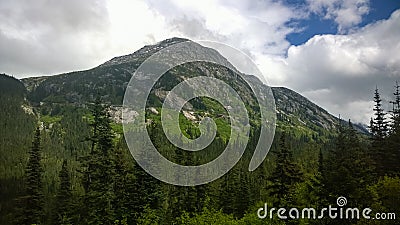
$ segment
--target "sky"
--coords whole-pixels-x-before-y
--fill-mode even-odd
[[[221,0],[188,1],[172,0],[159,1],[153,0],[70,0],[66,1],[50,0],[0,0],[0,73],[6,73],[19,78],[34,76],[50,75],[92,68],[116,56],[132,53],[147,44],[151,44],[173,37],[182,37],[194,40],[208,40],[221,42],[241,50],[253,59],[270,85],[288,87],[302,94],[334,115],[357,122],[367,123],[372,115],[372,98],[375,87],[380,88],[385,107],[389,107],[389,102],[395,81],[400,79],[400,0],[257,0],[243,0],[239,1]]]

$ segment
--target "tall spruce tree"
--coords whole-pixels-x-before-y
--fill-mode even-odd
[[[220,205],[224,213],[231,214],[237,218],[241,218],[244,214],[248,208],[250,203],[250,190],[248,181],[248,177],[246,175],[247,170],[244,170],[245,167],[243,162],[239,161],[221,180],[220,189],[220,193],[218,197]]]
[[[130,210],[136,219],[140,217],[143,212],[145,211],[146,207],[150,209],[155,209],[159,206],[159,202],[161,194],[161,189],[158,180],[149,174],[136,162],[134,162],[133,167],[133,175],[135,179],[131,187],[132,193],[132,198],[130,202],[133,206]],[[154,140],[159,140],[158,135],[162,133],[160,129],[156,125],[153,121],[148,128],[148,132],[150,136],[153,143],[158,147],[160,147],[155,144],[161,144]],[[153,165],[157,163],[150,158],[145,162]],[[142,156],[142,158],[146,158],[148,156]]]
[[[113,150],[113,135],[110,123],[111,121],[106,107],[102,105],[100,99],[98,98],[91,110],[93,116],[92,129],[92,135],[90,139],[92,143],[91,151],[85,163],[86,170],[84,171],[83,183],[85,190],[84,202],[85,211],[88,213],[85,215],[86,219],[85,223],[90,224],[113,224],[115,219],[113,202],[115,197],[114,190],[114,159],[112,154]]]
[[[42,177],[43,169],[41,165],[41,150],[40,133],[40,129],[41,128],[37,127],[32,144],[32,147],[29,152],[29,158],[28,163],[26,169],[25,180],[26,184],[25,195],[18,200],[21,206],[20,214],[17,223],[20,224],[42,224],[44,212],[43,208]]]
[[[377,141],[381,141],[387,136],[388,128],[386,118],[385,119],[386,114],[383,109],[382,106],[382,100],[380,96],[378,88],[375,89],[374,98],[374,102],[375,104],[373,109],[375,117],[371,120],[370,129],[373,136],[373,139]]]
[[[317,208],[327,205],[327,195],[325,174],[324,161],[322,152],[320,149],[318,157],[318,168],[315,174],[309,178],[306,182],[306,188],[308,195],[306,198],[309,203]]]
[[[116,219],[120,221],[124,221],[128,224],[135,224],[137,216],[134,209],[137,207],[135,199],[138,194],[136,189],[136,180],[133,173],[133,167],[129,165],[133,162],[131,158],[126,157],[126,145],[123,144],[124,140],[125,139],[121,138],[118,143],[116,147],[114,156],[115,158],[115,181],[114,185],[115,195],[114,203]]]
[[[372,163],[369,155],[366,150],[362,145],[360,139],[357,134],[350,121],[347,125],[340,125],[338,137],[337,135],[333,148],[329,153],[328,157],[326,161],[325,178],[327,181],[326,188],[328,189],[330,197],[329,202],[334,201],[337,197],[346,195],[346,197],[351,199],[354,204],[363,205],[365,204],[365,186],[369,184],[372,178],[371,175],[374,169],[371,165]]]
[[[395,90],[393,94],[394,99],[391,102],[392,106],[391,115],[390,131],[388,139],[387,157],[387,162],[385,167],[388,174],[393,175],[400,175],[400,162],[399,164],[400,158],[400,85],[396,81]]]
[[[63,225],[71,224],[72,223],[71,214],[71,205],[72,197],[71,184],[69,172],[68,167],[67,160],[63,160],[62,168],[59,175],[60,183],[60,188],[57,195],[56,200],[57,200],[56,205],[56,213],[57,217],[55,222],[58,224]]]
[[[383,175],[386,173],[385,168],[387,161],[391,155],[388,152],[387,140],[386,138],[388,134],[388,123],[386,119],[386,114],[382,106],[382,100],[380,96],[378,88],[375,88],[374,99],[375,104],[373,109],[374,113],[374,118],[371,119],[370,126],[370,130],[372,134],[371,153],[374,158],[374,162],[376,169],[376,175]]]
[[[287,145],[286,134],[282,132],[279,142],[279,148],[277,154],[276,162],[276,166],[269,180],[273,183],[268,187],[271,196],[275,197],[277,204],[281,206],[293,206],[294,203],[293,200],[292,192],[294,185],[302,180],[302,173],[298,165],[294,162],[291,150],[289,148]]]
[[[393,94],[395,100],[391,101],[392,107],[392,108],[391,115],[392,113],[391,120],[391,134],[398,135],[400,135],[400,86],[398,82],[396,80],[395,90]]]

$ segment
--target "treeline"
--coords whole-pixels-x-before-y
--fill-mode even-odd
[[[108,108],[99,100],[89,107],[90,112],[61,109],[55,113],[53,107],[46,112],[50,117],[35,131],[25,168],[23,189],[13,200],[15,207],[7,212],[4,223],[25,224],[368,224],[393,224],[397,221],[382,221],[315,219],[283,220],[276,217],[263,219],[257,218],[257,210],[266,203],[271,207],[303,208],[312,207],[319,209],[336,204],[336,199],[341,196],[347,197],[348,207],[369,208],[373,209],[371,216],[378,212],[393,212],[400,216],[398,204],[400,197],[399,161],[400,155],[400,101],[399,86],[396,85],[391,111],[386,114],[382,107],[381,100],[378,90],[374,93],[374,114],[370,125],[371,135],[362,135],[356,132],[350,121],[339,125],[335,137],[326,142],[308,137],[297,137],[289,130],[278,130],[270,153],[264,163],[256,171],[248,172],[248,166],[258,139],[258,129],[253,129],[245,154],[236,166],[221,178],[208,184],[192,187],[182,187],[165,184],[148,175],[132,158],[121,133],[116,132],[116,124],[111,121]],[[207,154],[201,155],[191,154],[181,150],[168,143],[159,124],[154,121],[147,126],[153,143],[167,158],[184,165],[192,165],[215,156],[214,152],[220,152],[226,144],[224,140],[218,136],[206,150]],[[62,119],[56,116],[63,114]]]

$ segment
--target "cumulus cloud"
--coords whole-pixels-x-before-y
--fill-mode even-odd
[[[333,19],[338,26],[338,31],[343,33],[354,26],[360,24],[362,21],[362,16],[367,15],[370,9],[369,6],[369,0],[307,0],[308,5],[311,12],[319,15],[325,19]]]
[[[5,72],[11,73],[19,77],[44,74],[48,75],[65,71],[85,69],[95,66],[114,56],[131,53],[146,44],[152,44],[158,41],[174,36],[219,41],[235,46],[250,55],[260,52],[272,55],[283,55],[290,44],[284,37],[296,29],[285,25],[292,20],[306,15],[296,12],[294,8],[272,0],[260,1],[255,2],[250,0],[235,2],[225,0],[189,1],[167,0],[162,2],[151,0],[111,0],[83,1],[75,0],[60,2],[55,0],[43,1],[24,1],[2,0],[0,4],[0,17],[5,19],[0,20],[0,68]]]
[[[22,77],[37,75],[47,75],[91,68],[115,56],[131,53],[146,44],[151,44],[175,36],[184,37],[195,40],[210,40],[219,41],[239,49],[252,57],[272,85],[287,86],[305,95],[334,114],[359,121],[366,122],[369,116],[365,106],[371,105],[372,90],[378,85],[387,88],[392,86],[392,81],[399,77],[399,60],[400,14],[398,10],[387,20],[380,21],[360,29],[355,26],[362,22],[362,17],[369,12],[369,0],[307,0],[305,5],[289,6],[282,1],[268,0],[260,1],[246,0],[240,1],[218,0],[190,1],[168,0],[163,1],[147,0],[102,0],[88,1],[72,0],[66,1],[46,0],[28,1],[1,0],[0,6],[0,71]],[[291,33],[301,31],[302,27],[296,27],[296,20],[309,18],[310,14],[320,15],[324,19],[332,20],[337,24],[340,35],[317,35],[304,44],[299,46],[291,46],[285,37]],[[383,96],[388,99],[389,93]]]
[[[382,89],[383,98],[387,100],[391,97],[392,88],[396,79],[400,79],[400,45],[399,41],[400,35],[400,10],[393,13],[389,19],[377,22],[346,35],[316,35],[301,46],[291,46],[288,50],[287,58],[278,63],[272,65],[277,75],[283,77],[283,83],[300,92],[337,115],[341,114],[346,118],[351,118],[359,122],[368,122],[372,107],[371,101],[373,92],[376,86]],[[388,108],[387,102],[384,107]]]
[[[2,71],[14,74],[20,76],[46,74],[81,68],[93,63],[98,58],[96,57],[102,50],[107,48],[107,43],[103,37],[107,35],[107,27],[103,25],[108,23],[107,18],[107,11],[103,1],[81,1],[77,0],[65,1],[50,0],[48,1],[18,1],[6,0],[0,2],[0,67]]]
[[[183,36],[187,36],[193,39],[204,39],[222,41],[235,46],[250,53],[253,51],[274,55],[284,54],[290,44],[285,38],[287,34],[291,33],[295,30],[285,25],[290,21],[303,15],[294,12],[294,9],[281,3],[272,0],[262,1],[215,1],[211,0],[207,1],[187,1],[185,2],[174,0],[165,1],[163,4],[150,0],[149,3],[152,9],[165,16],[165,20],[172,29],[181,32]]]

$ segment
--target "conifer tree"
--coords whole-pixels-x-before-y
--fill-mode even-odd
[[[43,204],[42,181],[42,176],[43,170],[41,164],[41,150],[40,135],[40,131],[39,127],[37,127],[32,144],[32,147],[29,153],[29,158],[28,163],[26,169],[25,179],[26,185],[25,195],[19,199],[19,203],[21,204],[21,208],[19,218],[17,218],[19,224],[40,224],[43,220]]]
[[[370,158],[366,151],[361,144],[360,139],[357,134],[350,121],[349,121],[348,125],[340,125],[338,137],[336,138],[334,148],[331,150],[326,162],[327,162],[325,171],[327,182],[326,187],[330,193],[331,199],[328,201],[334,201],[337,197],[346,195],[346,197],[351,198],[354,204],[364,204],[365,198],[364,188],[372,179],[371,175],[374,168],[371,165],[372,163]]]
[[[224,213],[231,214],[237,218],[241,218],[244,214],[248,208],[250,203],[250,190],[248,182],[248,178],[246,175],[247,170],[244,170],[244,162],[239,161],[230,171],[221,178],[222,181],[220,185],[221,190],[219,196],[218,195],[220,206]]]
[[[71,205],[72,197],[71,184],[70,177],[68,169],[67,160],[63,160],[62,168],[59,175],[60,183],[60,188],[56,198],[57,202],[56,203],[57,219],[56,217],[57,224],[71,224]]]
[[[268,188],[271,195],[275,197],[277,203],[282,206],[289,205],[293,205],[293,200],[291,195],[294,185],[302,180],[302,173],[297,164],[293,160],[292,154],[289,148],[286,143],[287,142],[285,133],[282,133],[279,142],[279,148],[277,153],[276,166],[270,178],[270,180],[272,183]]]
[[[310,203],[318,208],[318,207],[326,205],[327,201],[326,199],[328,194],[327,195],[326,184],[325,173],[323,155],[321,150],[320,149],[318,156],[318,168],[315,174],[306,182],[308,193],[309,193],[308,198],[309,203]]]
[[[128,159],[125,155],[124,150],[127,150],[122,143],[125,140],[121,139],[119,141],[114,154],[115,158],[115,181],[114,185],[115,195],[114,203],[116,219],[120,221],[124,221],[125,220],[127,224],[135,224],[137,214],[136,216],[134,209],[137,207],[135,200],[135,198],[138,194],[135,188],[135,184],[136,180],[133,173],[132,167],[129,166],[129,163],[134,161]]]
[[[400,162],[399,164],[400,156],[400,85],[396,81],[395,90],[393,94],[394,98],[391,102],[392,106],[391,117],[390,131],[388,139],[388,146],[386,150],[387,152],[387,163],[385,164],[386,172],[391,175],[400,175]]]
[[[97,99],[91,110],[93,116],[94,116],[92,124],[92,136],[90,139],[92,143],[91,151],[85,163],[86,169],[84,173],[83,184],[85,189],[84,204],[85,210],[87,213],[85,222],[88,224],[113,224],[115,218],[114,215],[114,208],[113,204],[115,196],[114,195],[114,161],[112,153],[113,151],[113,135],[110,123],[111,123],[107,110],[108,109],[101,104],[100,99]]]
[[[239,167],[236,172],[236,176],[234,182],[233,203],[234,211],[234,215],[238,218],[242,217],[247,210],[249,206],[250,202],[249,195],[250,197],[250,193],[248,180],[244,171],[241,167]]]
[[[132,200],[131,202],[133,206],[131,209],[136,218],[139,218],[146,208],[152,209],[156,209],[159,205],[160,193],[160,186],[157,179],[152,176],[145,171],[137,162],[134,162],[133,167],[133,175],[135,180],[131,188],[132,192]],[[160,142],[154,141],[161,137],[157,136],[161,133],[160,127],[159,129],[153,121],[148,128],[148,132],[150,136],[152,141],[156,146],[158,148],[157,144]],[[151,157],[145,162],[151,164],[157,164]],[[145,158],[148,156],[144,156],[141,158]]]
[[[379,141],[383,140],[387,135],[388,130],[386,118],[385,119],[386,114],[383,109],[382,106],[382,101],[379,92],[378,88],[376,88],[375,91],[374,96],[374,100],[375,104],[373,109],[375,117],[371,120],[370,129],[373,136],[374,140]]]
[[[391,101],[392,107],[392,109],[391,114],[392,112],[391,121],[392,119],[391,128],[391,133],[396,135],[400,135],[400,86],[396,80],[395,91],[393,94],[394,95],[394,99],[395,100]]]
[[[234,198],[232,197],[235,190],[234,182],[237,178],[237,174],[236,170],[238,170],[234,167],[229,171],[221,178],[220,177],[221,181],[219,188],[217,188],[221,190],[217,196],[218,198],[219,206],[223,211],[223,212],[228,214],[232,214],[235,210],[233,206],[234,204]]]
[[[388,144],[386,139],[388,132],[388,123],[385,118],[386,114],[382,106],[382,101],[379,92],[377,87],[374,94],[374,100],[375,104],[373,109],[374,113],[374,118],[371,119],[370,129],[372,134],[371,153],[374,158],[374,162],[376,169],[376,175],[383,175],[386,173],[385,168],[387,161],[390,157],[390,154],[388,150]]]

